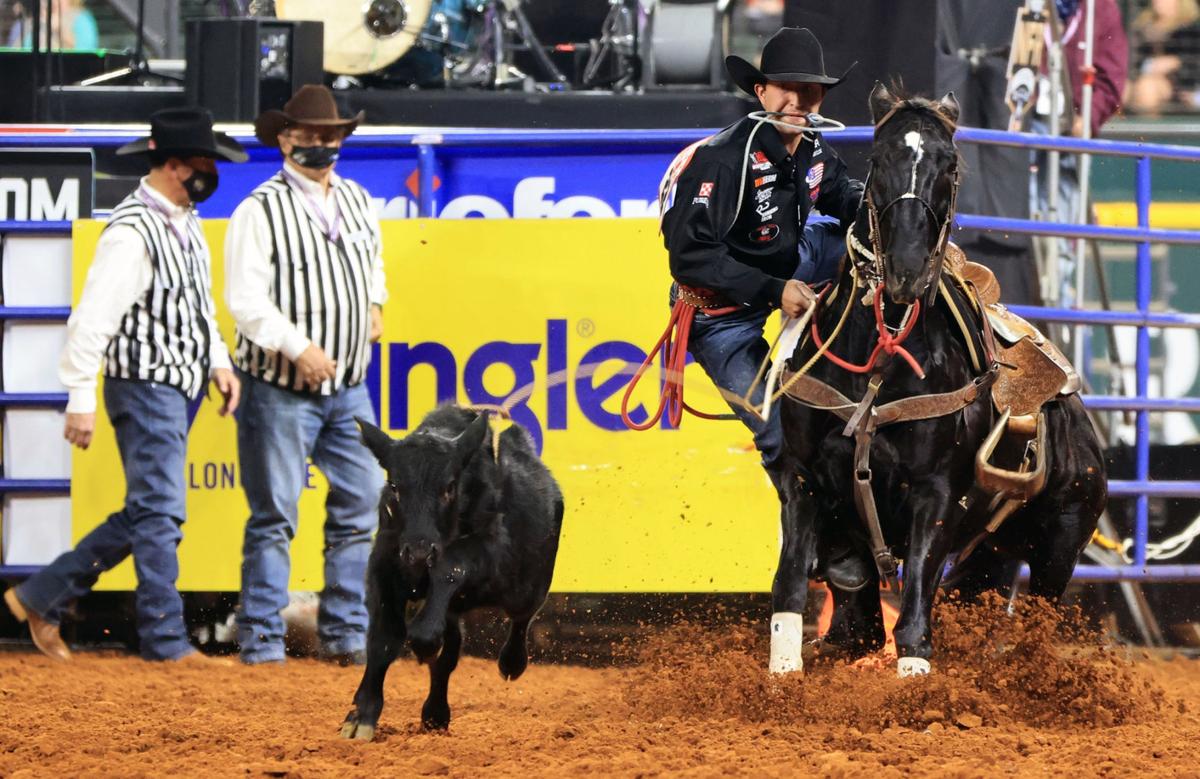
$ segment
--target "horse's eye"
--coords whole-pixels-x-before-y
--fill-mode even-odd
[[[399,487],[395,483],[388,479],[387,483],[387,487],[390,492],[394,498],[399,498],[400,494]]]

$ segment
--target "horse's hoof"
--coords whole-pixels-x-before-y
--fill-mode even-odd
[[[803,618],[801,614],[790,612],[778,612],[772,615],[769,671],[773,674],[781,674],[798,673],[803,671],[802,647],[803,643]]]
[[[897,662],[897,670],[899,678],[904,678],[927,675],[931,673],[931,664],[927,659],[916,657],[900,657]]]

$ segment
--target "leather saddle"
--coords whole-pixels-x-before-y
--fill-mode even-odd
[[[960,247],[951,242],[946,252],[945,267],[960,285],[972,290],[996,337],[996,357],[1000,364],[1000,369],[992,389],[993,401],[998,413],[1010,412],[1010,425],[1023,427],[1023,416],[1031,426],[1038,411],[1047,403],[1057,398],[1077,393],[1081,387],[1079,375],[1061,350],[1033,325],[999,303],[1000,287],[992,271],[982,265],[968,261]]]

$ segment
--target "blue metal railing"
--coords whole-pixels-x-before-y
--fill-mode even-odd
[[[70,495],[70,479],[12,479],[0,478],[0,494]],[[32,408],[65,408],[67,401],[67,393],[30,392],[26,393],[0,392],[0,409],[13,407]],[[70,307],[24,307],[0,306],[0,322],[7,320],[48,321],[65,321],[70,313]],[[17,222],[12,221],[0,221],[0,234],[70,235],[72,226],[70,221]],[[0,566],[0,577],[11,577],[24,578],[39,569],[33,566]]]
[[[1200,498],[1200,481],[1150,481],[1150,413],[1166,411],[1200,412],[1200,398],[1165,399],[1149,397],[1150,327],[1185,327],[1200,330],[1200,316],[1152,312],[1152,243],[1200,244],[1200,231],[1150,229],[1151,169],[1153,159],[1200,162],[1200,148],[1094,141],[1070,138],[1048,138],[995,131],[965,130],[959,133],[960,139],[1020,147],[1136,157],[1135,186],[1138,224],[1136,228],[1057,224],[1025,220],[967,215],[958,216],[958,226],[984,230],[1137,243],[1135,270],[1135,312],[1093,312],[1054,307],[1014,306],[1014,310],[1025,316],[1050,321],[1081,324],[1129,325],[1136,327],[1135,392],[1133,397],[1087,396],[1083,402],[1093,409],[1134,411],[1135,417],[1134,480],[1112,480],[1109,484],[1109,496],[1135,498],[1132,564],[1114,567],[1091,565],[1077,565],[1076,578],[1097,580],[1112,579],[1200,579],[1200,565],[1148,565],[1149,525],[1149,497]]]

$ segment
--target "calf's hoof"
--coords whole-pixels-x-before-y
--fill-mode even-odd
[[[900,678],[929,675],[931,672],[931,663],[926,659],[918,657],[900,657],[897,662],[897,671]]]
[[[772,615],[769,669],[770,673],[777,675],[803,672],[802,648],[803,644],[803,618],[801,614],[790,612],[777,612]]]
[[[369,741],[373,740],[375,733],[375,725],[360,721],[357,710],[352,710],[347,716],[341,728],[340,734],[341,738]]]
[[[444,730],[448,729],[451,717],[451,712],[448,703],[444,701],[436,702],[427,700],[422,708],[422,723],[423,727],[429,730]]]
[[[498,666],[502,677],[508,681],[513,681],[519,678],[525,671],[528,665],[528,657],[525,644],[513,645],[507,642],[503,647],[498,659]]]

